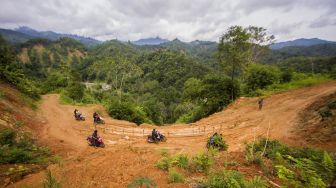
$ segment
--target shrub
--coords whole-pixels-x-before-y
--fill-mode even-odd
[[[172,158],[168,157],[164,157],[162,158],[157,162],[155,166],[160,169],[163,170],[168,171],[169,169],[172,165]]]
[[[4,164],[11,163],[9,164],[18,163],[41,163],[45,162],[47,158],[50,154],[48,148],[38,147],[32,143],[34,142],[33,141],[28,135],[24,134],[17,138],[16,134],[13,130],[9,129],[5,129],[1,131],[0,132],[0,164]]]
[[[228,149],[228,146],[222,136],[223,135],[219,135],[217,134],[215,135],[214,135],[208,138],[208,144],[210,144],[210,142],[213,142],[212,146],[211,144],[210,147],[218,148],[217,149],[225,151]]]
[[[254,176],[253,178],[247,181],[246,180],[245,187],[248,188],[266,188],[268,187],[268,183],[261,177],[259,176]]]
[[[329,108],[327,107],[325,107],[319,110],[320,117],[321,116],[323,118],[329,117],[333,115],[332,114]]]
[[[170,156],[169,151],[167,148],[162,148],[160,151],[160,155],[164,157],[169,157]]]
[[[168,182],[171,183],[183,182],[184,180],[184,179],[183,175],[179,173],[174,170],[169,170],[169,175],[168,173],[169,177]]]
[[[145,177],[141,176],[142,177],[139,177],[133,180],[132,183],[131,183],[126,187],[129,188],[137,188],[141,187],[152,188],[156,188],[157,186],[155,182],[151,179],[149,177]]]
[[[43,183],[43,187],[46,188],[60,188],[61,186],[60,182],[53,176],[50,170],[47,170],[46,175],[45,173],[45,178]]]
[[[281,83],[288,83],[292,80],[293,76],[293,72],[289,70],[286,70],[282,72],[281,77]]]
[[[81,101],[82,97],[83,99],[84,93],[84,87],[78,82],[72,82],[66,87],[65,91],[66,95],[73,100],[77,101]]]
[[[174,161],[176,164],[175,165],[180,168],[187,169],[189,168],[189,159],[187,155],[185,154],[180,154],[174,157],[175,160]]]
[[[261,139],[253,145],[253,154],[257,153],[258,152],[263,152],[265,146],[266,145],[266,149],[265,150],[264,156],[268,158],[275,159],[276,155],[276,153],[287,154],[291,153],[290,152],[290,148],[287,146],[281,143],[277,140],[268,140],[268,142],[266,139],[267,138],[263,138]],[[250,152],[252,151],[248,151],[252,146],[252,144],[248,144],[246,147],[246,153]],[[266,143],[267,142],[267,146]]]
[[[336,109],[336,99],[335,101],[331,101],[333,102],[328,103],[328,105],[327,105],[329,109]]]
[[[207,154],[204,152],[198,154],[192,158],[192,164],[196,171],[203,172],[207,172],[212,164],[214,163],[213,159]]]
[[[205,188],[221,188],[225,187],[232,188],[244,188],[245,186],[245,181],[243,177],[238,171],[233,171],[221,170],[217,172],[212,172],[205,181],[201,183],[200,187]]]
[[[6,129],[1,130],[0,133],[0,145],[2,146],[7,145],[12,146],[15,142],[15,138],[16,134],[14,130],[6,128]]]
[[[246,86],[249,94],[249,91],[253,91],[257,89],[263,89],[270,85],[277,83],[279,83],[280,77],[280,71],[277,67],[266,65],[257,64],[253,64],[248,67],[246,78]]]
[[[324,151],[323,156],[322,165],[323,169],[320,170],[321,174],[321,176],[327,183],[331,182],[334,176],[334,173],[336,169],[335,166],[334,162],[328,153]]]
[[[151,123],[151,121],[146,117],[146,113],[144,112],[142,108],[135,106],[127,102],[113,102],[108,105],[108,111],[110,115],[114,118],[118,119],[127,120],[135,123],[138,125],[139,125],[145,122]]]
[[[276,167],[278,178],[283,181],[282,182],[283,187],[302,187],[301,182],[297,180],[296,179],[295,173],[291,170],[281,165],[277,165],[276,164],[275,169]]]
[[[252,147],[246,147],[245,156],[246,161],[250,164],[256,164],[261,165],[263,162],[262,153],[260,151],[254,152]]]
[[[309,148],[291,148],[275,140],[269,140],[265,152],[265,156],[273,160],[274,160],[275,168],[277,172],[278,177],[283,181],[284,186],[291,187],[322,187],[329,183],[332,179],[335,168],[334,163],[332,159],[327,152]],[[259,142],[254,145],[253,149],[254,153],[263,151],[263,149],[265,146],[265,139],[261,139]],[[247,149],[251,150],[251,146],[249,143]]]

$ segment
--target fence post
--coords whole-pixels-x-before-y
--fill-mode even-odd
[[[144,128],[143,130],[143,137],[144,135]]]
[[[123,130],[123,135],[125,135],[124,132],[124,127]]]
[[[215,127],[213,127],[213,133],[215,131]]]

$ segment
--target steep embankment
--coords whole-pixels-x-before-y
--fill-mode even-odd
[[[335,150],[335,142],[331,140],[319,140],[318,144],[312,141],[308,142],[301,138],[308,136],[300,132],[302,119],[301,113],[322,98],[336,93],[336,81],[326,83],[278,94],[266,98],[264,108],[259,112],[257,104],[257,98],[241,98],[221,112],[217,113],[190,125],[184,124],[159,127],[159,130],[168,136],[168,142],[157,145],[146,143],[144,136],[154,127],[150,125],[143,125],[139,127],[132,123],[116,120],[109,118],[103,108],[98,105],[80,106],[62,105],[58,103],[59,96],[54,94],[43,96],[39,114],[44,118],[43,130],[39,133],[42,140],[46,143],[56,152],[64,157],[64,163],[61,168],[56,165],[50,167],[58,176],[64,187],[88,187],[98,185],[105,187],[124,187],[136,177],[148,176],[156,181],[159,187],[186,187],[186,184],[167,184],[167,175],[155,168],[154,164],[159,157],[158,152],[154,152],[159,148],[168,148],[174,152],[181,152],[194,153],[204,149],[206,138],[215,131],[222,133],[229,146],[229,152],[242,151],[245,142],[250,141],[259,136],[269,136],[280,140],[292,145],[304,146],[308,144]],[[91,133],[94,128],[91,116],[94,111],[99,111],[105,118],[106,124],[97,126],[107,146],[105,149],[94,149],[87,146],[85,139],[87,135]],[[39,185],[43,178],[43,172],[28,177],[12,186],[19,187],[26,185]],[[73,111],[76,107],[87,116],[87,120],[82,123],[73,119]]]

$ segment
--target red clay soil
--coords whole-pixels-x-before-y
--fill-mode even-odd
[[[52,151],[62,156],[63,160],[62,164],[48,167],[61,182],[64,187],[125,187],[135,178],[141,176],[147,176],[154,180],[159,187],[189,187],[191,183],[167,184],[167,174],[153,166],[160,157],[158,150],[162,148],[167,148],[174,153],[181,152],[192,154],[204,150],[206,139],[214,130],[222,134],[229,145],[228,155],[235,153],[241,153],[244,149],[244,143],[250,141],[259,136],[268,136],[294,146],[305,146],[309,144],[319,147],[324,144],[331,146],[327,148],[336,151],[336,145],[326,140],[321,140],[318,144],[302,139],[303,134],[298,131],[299,124],[301,120],[300,113],[320,99],[336,92],[336,81],[331,82],[273,95],[264,99],[264,108],[259,112],[257,102],[259,98],[240,98],[221,112],[214,114],[195,123],[174,125],[157,128],[166,134],[170,132],[167,143],[153,144],[148,144],[144,136],[135,133],[148,133],[155,126],[147,125],[137,126],[131,122],[116,120],[108,117],[102,106],[96,105],[81,106],[61,105],[57,94],[51,94],[43,96],[39,109],[39,117],[43,118],[43,124],[36,129],[42,142],[49,146]],[[94,129],[91,116],[94,111],[99,111],[106,121],[106,125],[98,125],[99,134],[103,137],[106,147],[96,149],[88,146],[85,139]],[[11,187],[40,187],[44,177],[44,172],[26,176],[23,180],[9,186]],[[76,107],[86,116],[86,121],[76,121],[73,117],[73,112]],[[122,136],[122,128],[131,131]]]

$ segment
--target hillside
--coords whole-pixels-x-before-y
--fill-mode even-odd
[[[12,30],[4,29],[0,29],[0,35],[1,35],[9,42],[13,44],[18,44],[26,42],[34,37],[32,37],[32,36],[24,34],[24,33],[17,32]]]
[[[94,46],[101,43],[101,41],[88,37],[78,36],[80,35],[67,34],[63,34],[51,31],[38,31],[28,27],[24,26],[18,28],[13,30],[5,29],[0,29],[0,35],[1,35],[9,42],[13,44],[18,44],[26,42],[30,39],[39,39],[37,38],[44,39],[48,39],[54,41],[58,40],[65,37],[73,39],[80,42],[85,45],[88,46]]]
[[[271,45],[270,48],[273,49],[280,49],[285,47],[294,46],[310,46],[322,44],[336,44],[336,42],[324,40],[316,38],[307,39],[303,38],[299,38],[301,39],[296,39],[292,41],[279,42]]]
[[[302,56],[307,57],[316,57],[320,56],[333,57],[336,55],[336,44],[320,44],[309,46],[292,46],[281,48],[282,49],[273,50],[267,55],[263,58],[263,62],[271,64],[278,63],[293,57],[298,57]]]
[[[335,100],[336,85],[334,81],[328,83],[274,95],[265,99],[265,108],[261,111],[257,111],[256,98],[246,98],[238,100],[223,111],[190,125],[173,125],[159,128],[159,130],[168,136],[168,142],[157,145],[148,144],[143,136],[150,133],[152,126],[147,125],[140,128],[131,123],[108,118],[100,106],[75,106],[59,104],[58,96],[53,94],[44,96],[38,112],[40,117],[45,120],[39,137],[55,151],[64,157],[64,166],[53,165],[49,167],[61,181],[63,186],[77,187],[94,185],[113,187],[120,186],[125,187],[134,177],[145,176],[151,177],[161,187],[183,187],[188,186],[188,181],[184,184],[167,184],[167,176],[161,171],[154,167],[154,162],[159,158],[157,150],[161,148],[167,148],[174,153],[185,152],[192,154],[203,149],[208,135],[216,131],[222,133],[229,146],[228,156],[240,159],[244,146],[244,142],[253,140],[255,136],[266,136],[269,128],[269,136],[280,140],[291,145],[300,146],[312,145],[335,152],[336,139],[331,135],[319,134],[324,128],[314,128],[313,135],[317,134],[316,139],[305,140],[306,130],[312,131],[309,124],[298,125],[302,120],[301,112],[317,113],[315,109],[310,111],[311,105],[322,104],[326,101]],[[104,139],[107,146],[103,149],[94,149],[86,146],[84,138],[93,131],[93,127],[89,122],[91,112],[100,110],[106,121],[105,125],[97,126],[100,134]],[[10,187],[19,187],[27,185],[39,185],[43,178],[43,173],[38,173],[30,176]],[[73,108],[79,108],[89,119],[84,122],[78,122],[72,118]],[[255,167],[242,163],[238,169],[248,175],[259,174]],[[316,127],[316,122],[325,123],[317,118],[312,125]]]

